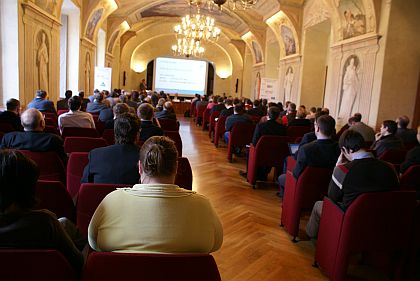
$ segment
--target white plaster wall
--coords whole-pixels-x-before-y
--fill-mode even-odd
[[[18,30],[18,0],[0,0],[0,43],[1,41],[0,50],[0,106],[3,107],[9,98],[15,98],[19,99],[19,57]]]
[[[62,14],[61,19],[61,24],[62,24],[60,32],[60,81],[59,96],[64,98],[64,94],[67,88],[67,52],[68,24],[68,16],[64,14]]]
[[[96,66],[104,67],[105,65],[105,59],[106,41],[106,33],[103,29],[99,29],[97,41],[97,50],[96,54],[97,54]]]
[[[71,11],[68,15],[69,16],[68,21],[68,40],[67,57],[68,55],[67,64],[67,88],[71,90],[75,93],[79,90],[79,58],[80,36],[80,9],[75,6],[75,9]]]

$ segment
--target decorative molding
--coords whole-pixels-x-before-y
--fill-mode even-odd
[[[304,7],[304,16],[303,29],[307,29],[308,28],[324,21],[331,18],[331,16],[329,12],[328,13],[328,8],[324,3],[324,2],[319,0],[315,0],[310,2],[309,1],[309,5]]]

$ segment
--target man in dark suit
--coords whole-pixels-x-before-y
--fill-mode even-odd
[[[7,110],[0,113],[0,123],[7,123],[11,125],[15,131],[22,131],[23,129],[22,124],[21,126],[20,111],[20,104],[19,100],[12,98],[7,101],[6,106]]]
[[[47,97],[47,92],[43,90],[37,90],[36,93],[36,98],[30,102],[27,106],[27,108],[34,108],[42,112],[49,112],[56,113],[56,110],[53,102],[48,100]]]
[[[136,115],[128,113],[124,113],[117,118],[114,125],[115,144],[110,146],[94,149],[89,154],[89,163],[85,168],[81,182],[84,183],[89,182],[94,183],[117,184],[137,184],[139,181],[138,168],[137,166],[139,154],[139,147],[135,144],[138,138],[138,134],[140,126],[140,121]]]
[[[168,101],[164,103],[164,105],[163,110],[159,112],[156,112],[155,116],[159,119],[170,119],[177,120],[176,115],[174,111],[172,103],[169,101]]]
[[[87,105],[90,101],[89,99],[85,98],[85,94],[84,91],[79,91],[78,95],[81,99],[82,103],[81,101],[81,109],[79,110],[83,111],[86,111]]]
[[[226,119],[225,125],[225,129],[226,131],[224,135],[224,139],[226,143],[228,143],[230,132],[235,124],[238,123],[251,123],[252,121],[249,115],[245,114],[245,109],[243,103],[239,103],[234,106],[234,114],[230,116]]]
[[[262,117],[264,114],[262,108],[260,106],[260,101],[258,100],[254,100],[252,108],[247,111],[248,114],[254,116],[258,116]]]
[[[402,140],[397,136],[395,134],[397,130],[397,123],[392,120],[384,120],[381,126],[380,132],[375,135],[375,141],[372,145],[371,149],[375,150],[377,156],[379,156],[388,150],[393,149],[403,149],[404,147]]]
[[[331,168],[334,167],[340,154],[340,150],[337,143],[332,138],[335,132],[335,119],[328,115],[322,115],[315,120],[315,132],[317,140],[304,145],[299,148],[299,153],[297,158],[296,165],[293,171],[293,175],[296,179],[300,176],[304,169],[308,166]],[[279,196],[283,196],[286,174],[279,175],[280,192]]]
[[[420,163],[420,125],[417,129],[417,134],[416,136],[417,144],[418,145],[413,148],[407,153],[405,161],[401,164],[400,168],[400,172],[403,173],[410,167],[413,165],[419,165]]]
[[[102,110],[109,109],[109,106],[103,102],[104,97],[103,93],[98,92],[94,94],[94,97],[93,102],[88,103],[86,111],[90,113],[100,113]]]
[[[66,90],[65,94],[65,98],[58,101],[57,102],[57,110],[64,109],[68,109],[68,101],[72,96],[72,91],[70,90]]]
[[[402,140],[404,144],[416,144],[417,142],[416,135],[417,133],[415,129],[408,129],[408,125],[410,121],[410,119],[405,115],[401,116],[396,119],[397,127],[397,129],[396,136],[400,137]]]
[[[217,104],[213,106],[210,112],[212,113],[215,112],[220,112],[226,108],[224,104],[224,98],[222,97],[218,97]]]
[[[119,117],[121,114],[128,113],[129,111],[129,107],[127,104],[123,103],[118,103],[112,108],[113,112],[113,119],[111,120],[107,120],[105,123],[105,129],[114,129],[114,127],[115,119]]]
[[[229,98],[225,100],[225,108],[220,112],[220,116],[225,116],[227,117],[233,114],[234,112],[233,103],[232,99]]]
[[[139,106],[138,112],[141,120],[140,137],[140,141],[144,142],[148,139],[153,136],[162,136],[164,135],[164,131],[159,127],[154,124],[153,123],[154,113],[154,109],[152,105],[147,103],[145,103]]]
[[[68,156],[64,153],[63,140],[57,135],[43,132],[45,125],[44,117],[40,111],[34,108],[22,112],[21,121],[24,128],[24,132],[11,132],[4,135],[0,147],[3,148],[8,148],[35,151],[55,151],[61,159],[65,162]]]

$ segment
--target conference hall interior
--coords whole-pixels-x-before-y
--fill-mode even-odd
[[[420,0],[0,0],[0,280],[193,280],[202,281],[355,280],[420,280]],[[39,211],[55,229],[41,230],[42,225],[28,221]],[[99,176],[93,171],[100,166],[107,172]],[[61,235],[68,245],[49,235]]]

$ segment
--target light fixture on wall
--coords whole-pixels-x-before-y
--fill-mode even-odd
[[[260,0],[188,0],[189,4],[191,5],[204,7],[205,5],[208,9],[212,10],[211,9],[216,6],[222,11],[223,7],[227,6],[232,10],[245,10],[253,7]]]
[[[172,50],[174,55],[177,56],[183,56],[188,57],[192,56],[197,57],[201,57],[204,53],[205,49],[200,45],[200,41],[195,41],[194,39],[182,38],[183,39],[179,38],[177,40],[177,44],[172,45]]]

